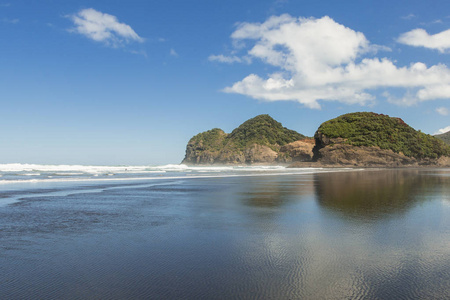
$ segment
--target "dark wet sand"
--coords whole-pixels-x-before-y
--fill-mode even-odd
[[[163,185],[140,187],[115,184],[113,190],[101,185],[96,192],[41,196],[37,194],[0,208],[0,299],[139,299],[222,299],[231,298],[256,299],[450,299],[450,172],[446,170],[404,170],[400,169],[282,176],[212,178],[167,182]]]

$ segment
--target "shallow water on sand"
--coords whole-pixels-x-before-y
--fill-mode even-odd
[[[162,180],[99,182],[87,184],[40,185],[25,189],[4,190],[0,195],[6,202],[0,209],[0,299],[99,299],[150,298],[219,299],[232,298],[255,299],[450,299],[450,170],[436,170],[375,170],[254,176],[182,178],[169,178]]]

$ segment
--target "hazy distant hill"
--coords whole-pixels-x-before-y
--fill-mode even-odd
[[[450,145],[450,131],[447,132],[442,134],[436,135],[434,136],[439,139],[440,139],[446,143],[446,144]]]

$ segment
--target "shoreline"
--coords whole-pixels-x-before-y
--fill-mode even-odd
[[[235,164],[197,164],[193,165],[189,164],[182,164],[191,167],[264,167],[284,167],[290,169],[312,168],[331,169],[341,168],[362,169],[360,168],[369,169],[422,169],[427,168],[432,169],[437,168],[441,169],[450,168],[450,165],[437,165],[425,164],[403,165],[361,165],[339,164],[323,164],[319,162],[296,162],[289,164],[251,164],[247,165]]]

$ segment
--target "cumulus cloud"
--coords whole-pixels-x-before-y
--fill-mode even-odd
[[[433,35],[431,35],[424,30],[425,29],[418,28],[403,34],[398,38],[398,42],[408,45],[418,47],[423,47],[437,50],[442,53],[444,53],[450,50],[450,29],[441,32]]]
[[[170,50],[170,55],[176,57],[178,57],[179,56],[177,52],[172,48]]]
[[[328,16],[319,19],[309,18],[296,18],[286,14],[279,16],[273,16],[262,23],[241,23],[231,35],[232,45],[239,45],[239,51],[247,51],[243,56],[210,56],[210,60],[221,61],[226,63],[239,62],[246,56],[249,62],[257,59],[279,70],[264,78],[254,73],[224,89],[225,92],[242,94],[264,101],[296,101],[310,108],[321,108],[319,101],[337,101],[342,103],[366,105],[372,103],[375,99],[374,93],[376,89],[396,90],[395,97],[389,94],[390,101],[409,105],[422,101],[445,98],[450,98],[450,70],[444,65],[427,66],[419,62],[402,67],[396,66],[394,62],[386,58],[373,57],[376,52],[387,48],[371,44],[363,34],[336,22]],[[398,94],[399,87],[403,94]],[[246,49],[241,47],[247,45]]]
[[[447,126],[447,127],[440,129],[436,132],[435,131],[434,135],[446,133],[446,132],[450,131],[450,126]]]
[[[247,63],[251,63],[251,59],[250,58],[246,56],[242,57],[234,56],[236,55],[230,56],[226,56],[221,54],[219,55],[210,55],[208,58],[209,61],[218,61],[218,62],[231,64],[234,63],[243,63],[243,62]]]
[[[436,112],[441,115],[446,116],[449,114],[449,110],[445,107],[440,107],[436,109]]]
[[[139,36],[130,26],[124,23],[120,23],[116,17],[112,15],[100,12],[92,8],[80,10],[77,14],[69,16],[74,23],[73,31],[83,35],[90,39],[98,42],[102,42],[108,46],[117,47],[130,42],[139,42],[141,43],[145,40]]]

